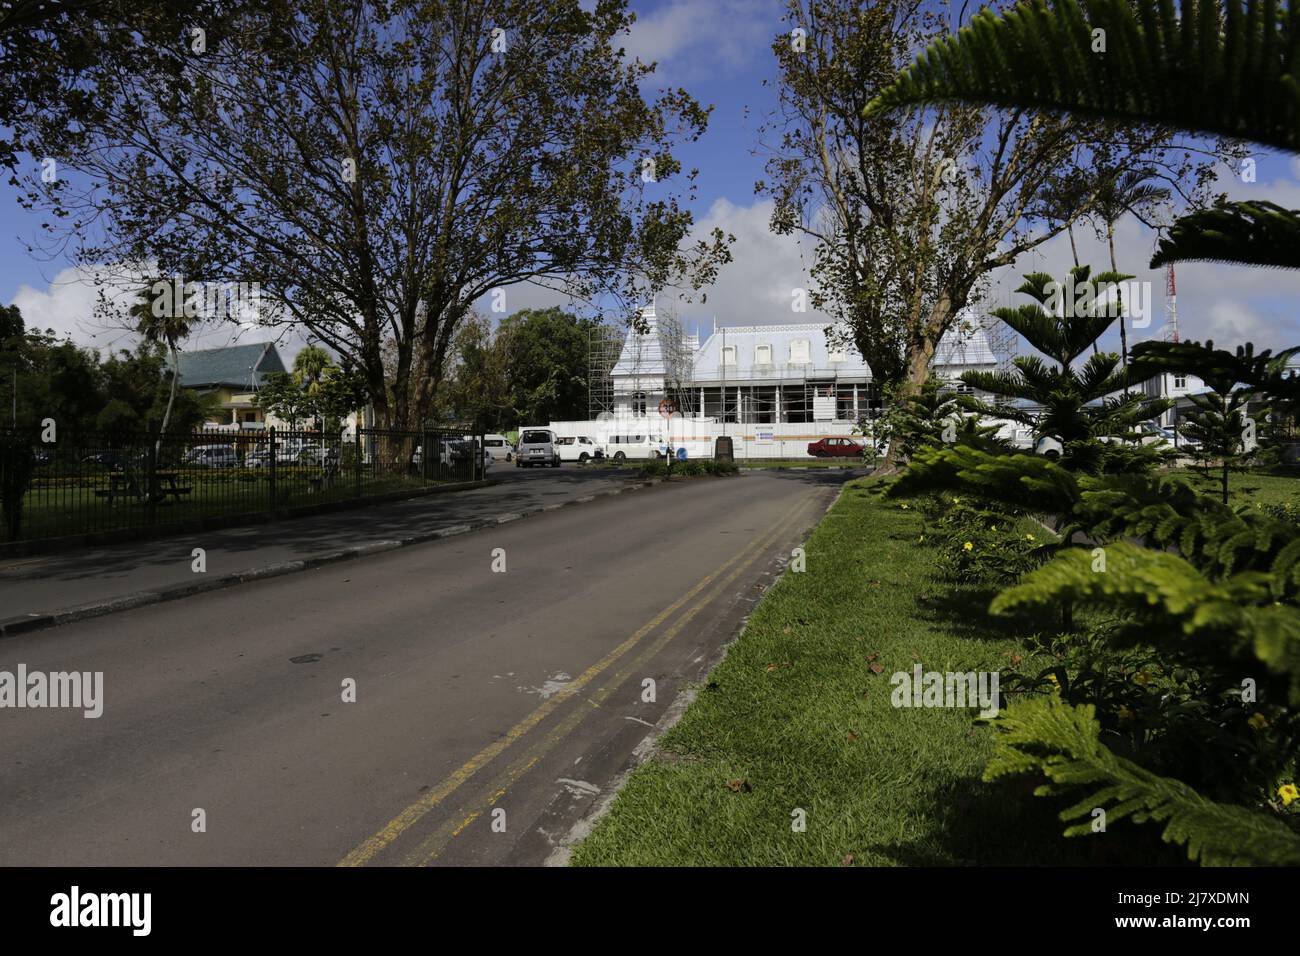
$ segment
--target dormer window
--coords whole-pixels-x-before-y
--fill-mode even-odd
[[[829,361],[832,363],[841,363],[847,361],[847,355],[845,350],[841,347],[832,347],[829,351]]]
[[[723,365],[728,365],[732,366],[736,365],[736,346],[724,346],[721,351],[722,358],[721,360]]]
[[[772,365],[772,345],[759,345],[755,347],[755,364],[761,366]]]
[[[805,365],[810,364],[810,344],[808,340],[795,340],[790,343],[790,347],[789,363],[793,365]]]

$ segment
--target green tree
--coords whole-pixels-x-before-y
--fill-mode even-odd
[[[146,341],[166,345],[170,360],[169,375],[170,387],[167,405],[159,427],[159,436],[155,444],[155,456],[161,453],[162,437],[167,431],[175,401],[179,380],[179,343],[189,334],[195,318],[187,314],[184,303],[172,301],[170,294],[159,295],[159,286],[166,286],[165,281],[151,284],[139,292],[135,303],[129,307],[128,313],[134,321],[136,329]]]
[[[159,431],[169,403],[171,407],[168,427],[170,435],[185,434],[200,426],[217,402],[216,395],[200,396],[191,389],[180,387],[172,397],[169,355],[163,345],[142,340],[133,351],[124,350],[102,358],[99,365],[103,401],[94,417],[92,427],[115,443],[124,443],[140,433]]]
[[[1189,413],[1179,431],[1200,443],[1193,451],[1193,457],[1206,466],[1216,462],[1220,470],[1221,499],[1225,505],[1229,499],[1229,470],[1250,457],[1245,435],[1258,429],[1257,415],[1268,407],[1283,408],[1288,404],[1285,396],[1295,393],[1297,384],[1290,376],[1287,365],[1293,356],[1300,353],[1300,346],[1274,354],[1268,349],[1257,353],[1249,342],[1233,351],[1214,348],[1213,341],[1193,342],[1143,342],[1133,350],[1136,375],[1148,377],[1168,372],[1176,372],[1198,376],[1211,389],[1208,394],[1187,396],[1195,410]],[[1246,414],[1251,402],[1256,405],[1256,415]]]
[[[1045,273],[1028,274],[1018,291],[1034,301],[1016,308],[999,308],[992,313],[1055,364],[1049,364],[1037,356],[1017,356],[1012,374],[972,371],[962,374],[963,383],[995,395],[1025,400],[1043,411],[1032,411],[1014,405],[971,402],[971,406],[984,413],[1033,426],[1036,438],[1050,437],[1062,445],[1062,463],[1071,469],[1089,471],[1151,467],[1157,462],[1143,446],[1128,449],[1101,442],[1101,438],[1131,437],[1140,422],[1156,418],[1172,405],[1166,400],[1151,400],[1128,389],[1139,380],[1120,367],[1120,357],[1114,353],[1094,353],[1080,366],[1074,364],[1123,312],[1117,284],[1132,277],[1111,271],[1092,277],[1090,266],[1079,266],[1060,282]]]
[[[296,429],[299,423],[311,415],[308,398],[301,385],[290,372],[276,372],[268,375],[266,380],[257,392],[256,401],[259,407],[288,424],[290,430]]]
[[[159,44],[164,69],[132,71],[92,60],[66,82],[98,105],[70,146],[63,127],[41,121],[25,131],[24,145],[33,155],[54,157],[79,175],[55,187],[29,176],[32,191],[69,222],[94,222],[104,240],[77,243],[82,261],[154,261],[162,273],[209,281],[259,282],[268,323],[299,325],[363,374],[380,422],[399,428],[428,417],[457,326],[490,290],[527,282],[566,288],[585,302],[607,294],[631,300],[670,281],[706,283],[729,254],[721,231],[691,242],[693,216],[684,206],[694,177],[673,153],[706,129],[708,112],[680,88],[646,98],[654,68],[624,55],[621,41],[633,18],[622,0],[604,0],[593,7],[576,0],[264,0],[222,6],[205,55],[177,42]]]
[[[792,0],[787,4],[789,26],[803,31],[796,42],[785,32],[772,43],[781,75],[780,106],[766,131],[773,133],[766,179],[757,188],[774,198],[773,231],[803,235],[813,246],[812,303],[843,322],[878,382],[902,399],[919,390],[928,376],[939,342],[961,312],[987,285],[991,274],[1051,239],[1092,210],[1107,177],[1115,178],[1125,160],[1160,170],[1167,184],[1199,202],[1208,184],[1191,152],[1179,149],[1167,129],[1125,127],[1030,110],[1010,110],[996,116],[977,105],[949,101],[934,109],[909,109],[864,117],[863,107],[887,88],[918,48],[946,34],[951,22],[939,6],[899,2],[862,4],[853,0]],[[1075,204],[1044,209],[1043,194],[1068,182]]]
[[[553,307],[546,309],[521,310],[503,320],[497,334],[495,347],[501,351],[514,426],[586,418],[589,335],[594,322]]]
[[[469,422],[488,432],[498,432],[519,424],[513,408],[507,371],[507,356],[493,332],[490,321],[486,317],[474,315],[468,318],[457,335],[454,367],[448,381],[445,403],[453,418]]]

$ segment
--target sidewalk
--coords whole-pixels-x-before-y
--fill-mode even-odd
[[[549,479],[504,481],[491,487],[380,504],[334,513],[46,555],[0,559],[0,637],[277,575],[465,532],[545,511],[648,485],[621,472],[563,472]],[[194,548],[205,550],[206,571],[199,574],[192,569]]]

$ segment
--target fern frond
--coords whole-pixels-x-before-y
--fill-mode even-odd
[[[1080,788],[1093,788],[1060,813],[1067,837],[1091,834],[1093,809],[1105,809],[1107,826],[1128,817],[1138,824],[1148,822],[1163,823],[1162,840],[1187,847],[1188,858],[1208,866],[1237,865],[1300,866],[1300,835],[1268,812],[1211,801],[1177,779],[1159,776],[1109,750],[1100,741],[1101,728],[1092,705],[1070,706],[1053,695],[1018,702],[991,722],[998,732],[995,749],[983,775],[986,781],[1038,772],[1049,780],[1035,792],[1046,797],[1074,793]]]
[[[1002,14],[981,10],[959,34],[935,41],[890,87],[863,109],[869,119],[894,108],[947,101],[975,102],[1015,108],[1061,110],[1083,115],[1166,125],[1181,129],[1253,141],[1293,152],[1300,151],[1300,74],[1296,16],[1279,15],[1272,2],[1228,0],[1226,16],[1219,2],[1184,0],[1175,17],[1172,4],[1145,0],[1029,0]],[[1093,49],[1104,36],[1105,52]]]

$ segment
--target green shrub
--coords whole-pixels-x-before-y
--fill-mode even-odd
[[[930,501],[918,509],[923,514],[937,514],[937,518],[922,537],[939,548],[938,567],[941,574],[950,579],[1000,585],[1012,583],[1025,573],[1043,562],[1046,534],[1025,530],[1024,516],[989,506],[987,502],[960,497],[947,502],[947,507],[936,509]]]

